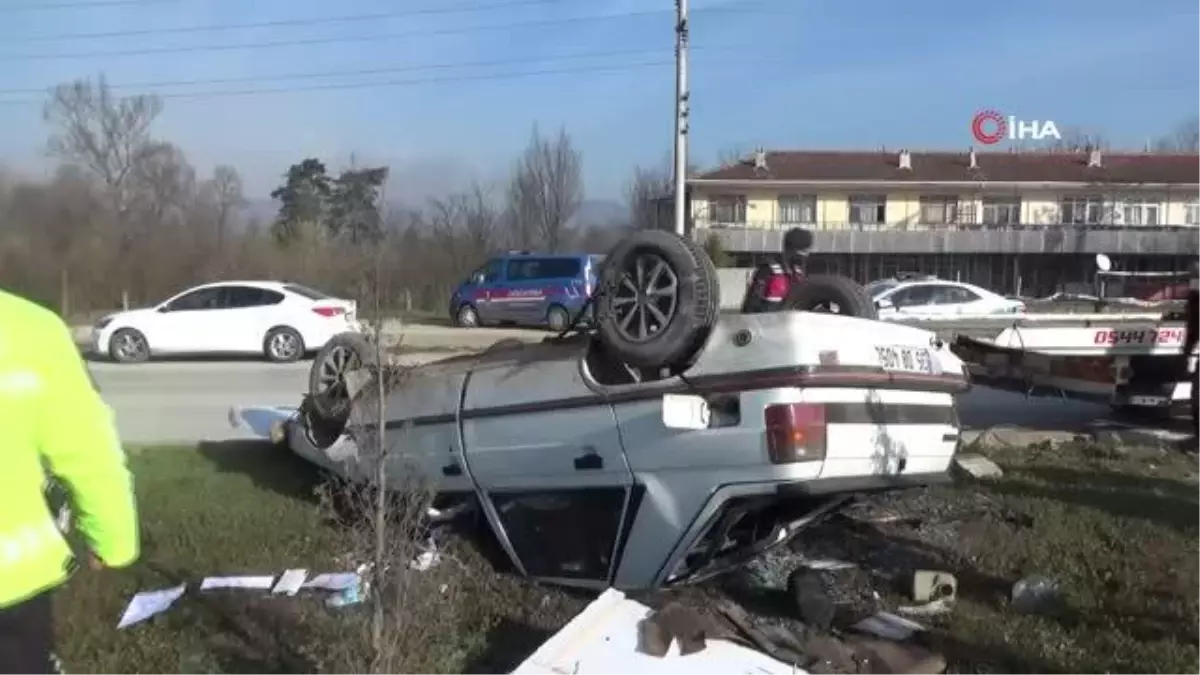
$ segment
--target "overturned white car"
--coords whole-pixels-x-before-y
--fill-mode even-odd
[[[963,364],[932,332],[863,318],[805,311],[718,316],[716,269],[695,244],[665,232],[640,232],[619,245],[607,256],[596,301],[596,330],[554,337],[535,344],[500,343],[480,354],[455,357],[415,367],[385,396],[386,427],[395,431],[389,460],[416,466],[438,482],[439,492],[476,503],[517,570],[528,576],[566,585],[636,589],[698,580],[749,560],[860,492],[944,482],[960,438],[953,396],[968,386]],[[344,372],[372,358],[362,337],[348,335],[329,344],[314,363],[309,397],[283,430],[289,447],[304,457],[342,475],[370,480],[374,453],[360,452],[355,440],[378,419],[372,406],[346,394]],[[806,281],[802,302],[824,306],[821,277]],[[844,295],[847,282],[836,278],[829,288]]]

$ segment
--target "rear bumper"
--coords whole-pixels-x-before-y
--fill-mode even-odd
[[[825,496],[845,493],[867,493],[951,483],[954,479],[948,471],[943,472],[904,474],[839,477],[781,484],[776,487],[776,494],[783,498]]]

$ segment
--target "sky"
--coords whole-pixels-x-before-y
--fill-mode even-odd
[[[181,147],[202,176],[219,163],[238,167],[250,197],[266,197],[290,164],[315,155],[335,170],[351,164],[392,166],[390,189],[406,198],[455,189],[470,179],[500,180],[527,142],[536,123],[544,132],[565,128],[582,152],[588,198],[619,199],[635,165],[657,165],[670,156],[673,130],[673,0],[342,0],[336,3],[290,0],[0,0],[0,167],[37,174],[50,168],[41,107],[50,86],[80,78],[104,76],[120,95],[158,93],[165,105],[152,133]],[[691,0],[690,151],[694,163],[711,166],[720,152],[761,146],[773,149],[967,149],[972,115],[983,109],[1101,134],[1116,145],[1136,147],[1200,113],[1200,5],[1194,0],[907,0]]]

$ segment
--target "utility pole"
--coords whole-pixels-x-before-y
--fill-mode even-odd
[[[688,43],[689,37],[688,14],[688,0],[676,0],[676,71],[674,165],[674,231],[681,236],[686,236],[686,184],[688,161],[688,115],[689,111],[688,72]]]

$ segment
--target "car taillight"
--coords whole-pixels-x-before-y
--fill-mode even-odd
[[[313,307],[312,311],[317,314],[324,317],[335,317],[344,314],[346,310],[341,307]]]
[[[766,407],[764,413],[768,454],[772,463],[779,464],[823,460],[826,454],[827,432],[825,408],[822,404],[806,403],[789,403],[787,404],[773,404]]]
[[[790,284],[786,276],[782,275],[775,275],[770,278],[767,284],[766,291],[766,299],[773,301],[782,301],[788,293]]]

